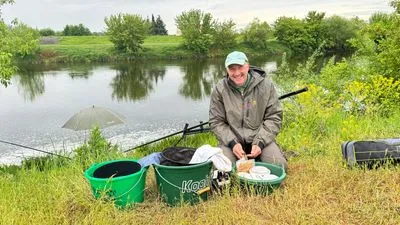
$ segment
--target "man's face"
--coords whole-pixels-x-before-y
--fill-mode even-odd
[[[233,65],[228,66],[227,71],[228,74],[230,79],[238,86],[243,86],[245,83],[247,79],[247,75],[249,70],[249,64],[239,65],[235,64],[231,64]]]

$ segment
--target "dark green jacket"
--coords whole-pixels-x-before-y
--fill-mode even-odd
[[[244,90],[243,94],[236,89],[233,83],[227,76],[218,83],[214,88],[211,97],[209,116],[211,129],[222,144],[232,148],[235,143],[251,143],[254,145],[258,145],[262,148],[272,142],[280,131],[282,118],[282,108],[275,88],[270,79],[265,77],[265,71],[258,68],[251,67],[249,72],[253,77],[248,87]]]

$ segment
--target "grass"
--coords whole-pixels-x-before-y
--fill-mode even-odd
[[[400,220],[400,167],[388,165],[374,170],[360,168],[348,169],[341,158],[340,145],[342,141],[397,136],[400,123],[400,112],[387,118],[377,117],[356,117],[333,111],[326,115],[327,111],[312,114],[317,123],[304,126],[298,120],[288,121],[277,139],[284,149],[298,152],[299,156],[290,158],[287,178],[281,187],[268,196],[261,196],[245,193],[236,187],[232,192],[225,192],[209,196],[209,200],[193,206],[187,205],[176,207],[169,207],[159,199],[154,172],[151,168],[147,175],[145,201],[130,209],[119,210],[110,202],[93,199],[90,187],[83,175],[82,161],[76,160],[50,163],[47,168],[35,168],[31,163],[29,168],[4,168],[0,170],[0,189],[2,194],[0,198],[0,224],[398,224]],[[176,142],[176,137],[151,146],[147,146],[127,155],[112,151],[107,151],[100,157],[93,157],[91,147],[82,148],[80,157],[87,157],[91,160],[88,164],[116,158],[138,158],[151,152],[159,151]],[[189,137],[184,145],[196,147],[206,143],[216,146],[217,140],[209,133]],[[310,110],[301,112],[308,117],[312,112]],[[102,142],[97,138],[96,145],[97,150]],[[324,127],[316,126],[323,122]]]
[[[177,58],[190,57],[190,53],[187,52],[180,49],[181,37],[177,36],[150,36],[146,38],[143,44],[143,52],[138,56],[134,57],[122,54],[119,54],[113,51],[113,45],[107,36],[67,36],[65,37],[60,37],[58,44],[41,45],[39,55],[40,56],[35,59],[39,61],[52,62],[92,62],[125,61],[137,58]]]
[[[170,35],[168,36],[150,36],[145,39],[142,46],[143,50],[139,55],[135,56],[121,54],[113,51],[113,45],[109,40],[107,36],[71,36],[59,37],[59,44],[51,44],[41,45],[38,55],[33,61],[40,62],[94,62],[117,61],[125,61],[133,59],[178,59],[185,58],[208,57],[219,57],[224,56],[232,50],[220,51],[212,51],[207,55],[200,55],[194,54],[188,50],[184,49],[181,45],[183,40],[181,36]],[[264,52],[250,48],[244,45],[238,45],[236,49],[239,50],[245,51],[250,55],[257,55],[280,54],[286,50],[275,40],[269,40],[270,46],[268,50]]]
[[[112,45],[112,44],[109,40],[108,36],[62,36],[60,37],[59,38],[59,45]]]
[[[59,45],[97,45],[95,44],[102,45],[113,45],[110,41],[108,36],[62,36],[60,37],[59,38]],[[171,35],[167,36],[148,36],[144,41],[144,45],[161,45],[159,44],[175,45],[179,44],[182,40],[183,39],[179,36]]]

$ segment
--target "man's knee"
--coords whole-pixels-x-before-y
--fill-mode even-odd
[[[285,171],[287,170],[288,165],[287,161],[279,147],[275,142],[273,142],[267,146],[263,149],[261,154],[260,157],[261,161],[278,165],[284,167]]]

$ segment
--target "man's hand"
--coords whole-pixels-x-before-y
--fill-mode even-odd
[[[261,148],[257,145],[252,145],[251,154],[247,156],[251,157],[249,158],[254,158],[258,157],[261,153]]]
[[[236,143],[233,148],[232,150],[234,155],[239,159],[243,158],[245,155],[245,153],[243,149],[241,144],[240,143]]]

